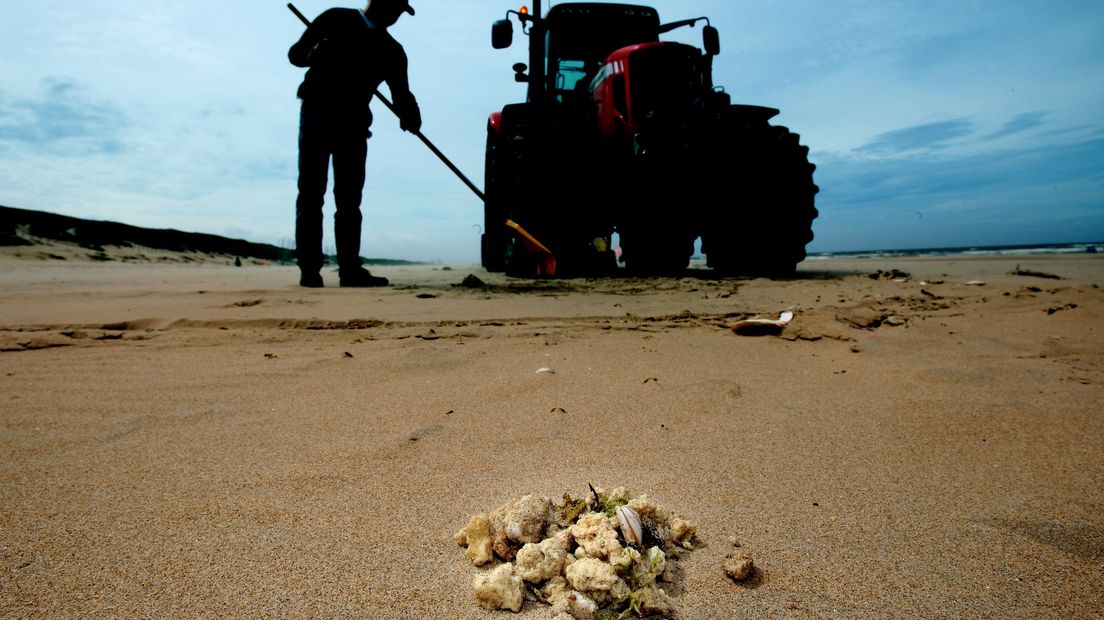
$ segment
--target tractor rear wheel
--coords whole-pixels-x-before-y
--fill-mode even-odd
[[[481,239],[481,263],[488,272],[505,272],[508,247],[511,239],[505,224],[507,216],[503,202],[503,189],[499,161],[500,139],[497,133],[489,127],[486,148],[484,191],[485,195],[483,232]]]
[[[727,208],[718,206],[704,226],[702,243],[708,266],[725,274],[776,277],[791,276],[806,255],[805,247],[813,239],[812,224],[818,213],[814,205],[815,196],[819,189],[813,182],[814,165],[808,161],[808,148],[800,144],[798,135],[781,126],[761,125],[757,127],[735,126],[726,131],[729,145],[736,145],[736,151],[715,162],[718,166],[716,178],[728,179],[728,184],[720,193],[733,196],[732,206]]]

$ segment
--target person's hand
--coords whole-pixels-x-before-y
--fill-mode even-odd
[[[314,65],[325,59],[328,55],[329,39],[322,39],[311,49],[308,55],[309,64]]]
[[[400,126],[402,130],[412,133],[418,133],[422,123],[419,110],[416,106],[410,110],[405,112],[400,118]]]

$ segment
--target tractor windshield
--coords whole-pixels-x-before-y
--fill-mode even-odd
[[[559,60],[555,76],[555,86],[557,91],[565,91],[572,92],[584,88],[589,81],[588,73],[585,61],[579,60]]]

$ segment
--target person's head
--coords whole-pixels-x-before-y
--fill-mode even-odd
[[[366,16],[378,25],[384,28],[388,27],[394,24],[404,12],[414,15],[414,10],[409,4],[409,0],[369,0],[365,10]]]

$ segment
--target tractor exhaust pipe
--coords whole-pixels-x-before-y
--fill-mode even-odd
[[[543,16],[541,0],[533,0],[532,24],[529,39],[529,67],[528,100],[531,104],[541,105],[544,97],[545,67],[545,27]]]

